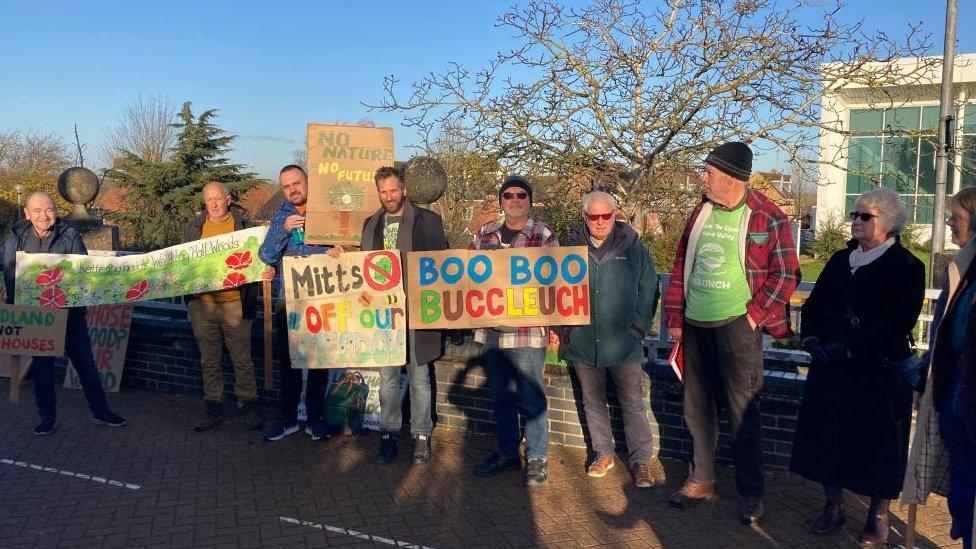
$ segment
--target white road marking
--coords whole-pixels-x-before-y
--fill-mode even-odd
[[[53,473],[79,479],[103,484],[107,484],[132,490],[140,490],[141,486],[127,482],[74,472],[47,466],[36,465],[4,458],[0,458],[0,464],[15,466],[43,472]]]
[[[403,547],[411,549],[433,549],[433,548],[365,533],[340,527],[311,522],[289,517],[279,516],[279,520],[286,523],[318,529],[374,542],[399,547]]]

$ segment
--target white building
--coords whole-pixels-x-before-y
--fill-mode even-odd
[[[906,203],[910,222],[923,225],[923,239],[929,239],[934,209],[935,173],[934,165],[938,123],[941,76],[941,57],[936,64],[931,58],[925,60],[929,67],[918,72],[922,59],[906,58],[897,63],[897,72],[903,76],[892,79],[893,85],[842,84],[825,95],[821,103],[821,120],[825,128],[833,128],[839,131],[822,130],[820,138],[820,165],[816,217],[818,227],[831,216],[839,216],[845,221],[860,193],[878,184],[897,191]],[[953,96],[956,104],[955,151],[950,161],[947,183],[947,195],[976,184],[976,54],[962,54],[955,59]]]

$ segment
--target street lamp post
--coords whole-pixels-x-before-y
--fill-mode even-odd
[[[14,187],[15,192],[17,196],[17,200],[19,208],[21,205],[22,207],[21,198],[22,193],[23,189],[23,185],[21,183],[17,183]]]

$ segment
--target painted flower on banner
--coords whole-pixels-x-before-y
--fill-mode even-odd
[[[240,270],[245,269],[251,265],[251,255],[250,251],[245,251],[243,252],[235,252],[227,257],[225,261],[227,267],[234,270]]]
[[[223,282],[223,288],[233,288],[239,286],[243,284],[247,281],[246,277],[242,274],[237,272],[233,272],[228,274],[225,278]]]
[[[39,306],[43,308],[58,308],[63,307],[66,303],[67,299],[63,291],[58,288],[54,287],[45,289],[41,294],[39,298]]]
[[[62,269],[58,268],[47,270],[45,270],[40,273],[36,279],[37,284],[43,287],[51,286],[61,281],[63,277]]]
[[[150,290],[150,283],[146,280],[141,280],[133,285],[126,293],[126,299],[132,301],[136,301],[142,298]]]

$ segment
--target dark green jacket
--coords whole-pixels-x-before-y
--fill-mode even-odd
[[[594,248],[585,225],[570,239],[572,245],[586,245],[589,251],[590,324],[571,328],[563,356],[576,365],[611,367],[634,362],[643,362],[643,339],[650,326],[656,310],[658,295],[657,273],[649,253],[634,230],[619,220],[600,248]]]

